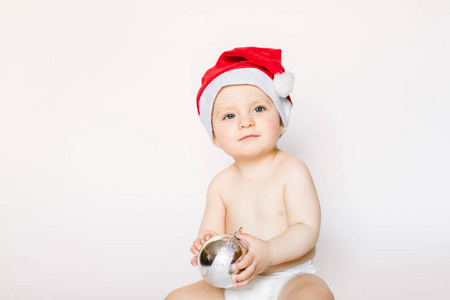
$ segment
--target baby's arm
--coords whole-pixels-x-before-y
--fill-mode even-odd
[[[250,244],[249,253],[242,261],[234,266],[242,272],[233,276],[237,287],[248,284],[254,277],[260,273],[264,272],[267,267],[296,259],[304,255],[314,247],[317,241],[320,227],[320,207],[318,198],[314,184],[310,174],[305,164],[299,160],[295,160],[286,170],[285,202],[288,219],[288,227],[286,231],[279,235],[267,241],[260,240],[247,234],[240,234],[238,237],[245,240]]]
[[[269,249],[271,260],[271,265],[275,265],[301,257],[314,248],[317,242],[319,234],[321,218],[319,201],[313,181],[309,171],[306,165],[302,161],[298,160],[294,166],[288,170],[287,179],[285,190],[285,201],[288,220],[288,229],[282,234],[270,240],[269,241]]]
[[[211,182],[208,188],[206,206],[202,221],[200,227],[197,239],[193,243],[191,247],[191,252],[195,255],[191,260],[191,264],[196,267],[197,263],[197,260],[199,252],[205,242],[213,236],[225,233],[225,215],[226,211],[219,192],[220,181],[217,175]]]

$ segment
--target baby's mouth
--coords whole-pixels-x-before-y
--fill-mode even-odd
[[[238,140],[241,141],[253,139],[259,137],[259,135],[248,135],[246,136],[245,136],[242,138]]]

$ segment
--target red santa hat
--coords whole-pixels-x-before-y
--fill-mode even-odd
[[[217,95],[222,88],[226,86],[247,84],[256,86],[262,90],[273,102],[279,113],[285,129],[287,128],[292,104],[289,94],[292,92],[294,83],[294,76],[291,72],[286,72],[281,63],[281,49],[276,49],[249,47],[243,47],[224,52],[219,58],[215,66],[209,69],[202,78],[202,84],[197,96],[197,108],[201,122],[205,127],[212,140],[212,123],[211,117],[214,101]]]

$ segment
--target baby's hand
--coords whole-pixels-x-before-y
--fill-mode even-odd
[[[198,256],[199,252],[206,241],[213,237],[213,234],[209,233],[205,233],[202,239],[201,237],[194,240],[193,244],[190,249],[194,256],[191,260],[191,263],[194,267],[197,266]]]
[[[232,276],[234,282],[233,287],[240,287],[244,286],[248,284],[259,274],[266,270],[270,266],[269,255],[269,249],[268,242],[257,238],[252,236],[248,234],[240,233],[235,233],[238,238],[247,242],[249,246],[249,250],[242,260],[234,264],[234,268],[238,271]]]

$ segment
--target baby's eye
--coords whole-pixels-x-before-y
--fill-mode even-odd
[[[224,116],[224,120],[228,119],[232,119],[236,116],[233,114],[227,114]]]
[[[253,110],[258,113],[263,111],[266,109],[264,108],[266,107],[260,106],[257,107]]]

